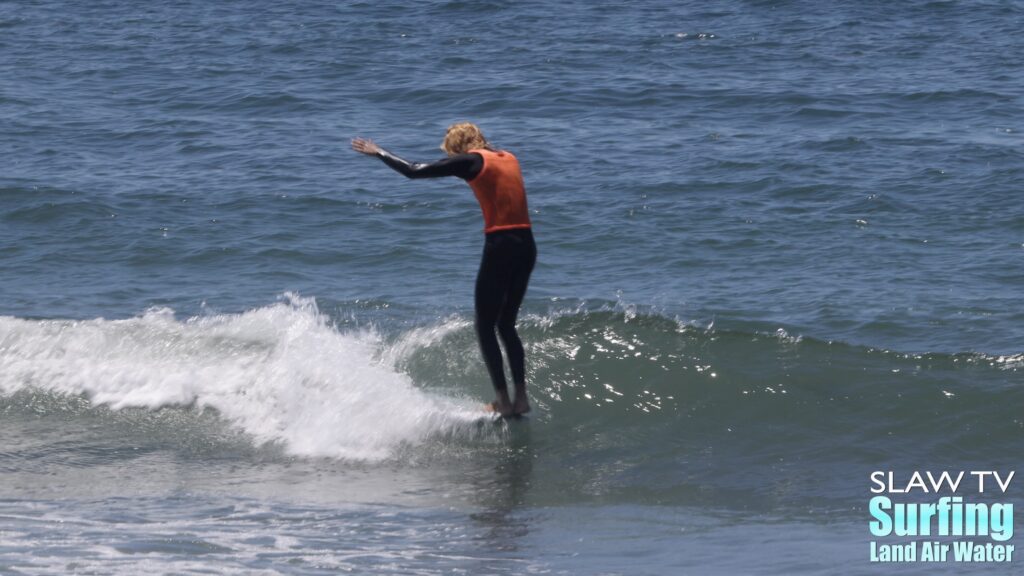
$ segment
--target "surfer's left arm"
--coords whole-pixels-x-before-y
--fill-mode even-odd
[[[391,168],[410,179],[455,176],[468,180],[476,176],[482,168],[483,160],[479,154],[459,154],[430,163],[411,163],[385,150],[369,140],[357,138],[352,140],[352,149],[363,154],[376,156]]]

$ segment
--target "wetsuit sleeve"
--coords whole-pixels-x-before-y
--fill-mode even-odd
[[[483,168],[483,159],[481,155],[474,153],[460,154],[429,163],[411,163],[381,148],[377,155],[383,162],[396,171],[411,179],[455,176],[467,180],[475,178]]]

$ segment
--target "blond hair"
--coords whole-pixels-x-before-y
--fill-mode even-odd
[[[479,127],[472,123],[468,122],[463,122],[450,125],[447,130],[441,149],[450,155],[464,153],[470,150],[484,148],[489,145],[482,132]]]

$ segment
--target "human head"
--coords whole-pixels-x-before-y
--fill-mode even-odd
[[[455,123],[448,127],[444,140],[441,147],[449,156],[464,153],[470,150],[488,147],[488,143],[479,127],[469,122]]]

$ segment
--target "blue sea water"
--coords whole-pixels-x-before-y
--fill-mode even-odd
[[[841,574],[1014,573],[1015,563],[878,565],[868,562],[869,474],[876,470],[1012,470],[1019,460],[1024,352],[1024,208],[1021,204],[1024,4],[1005,1],[820,2],[737,0],[718,2],[253,2],[3,2],[0,9],[0,574],[258,573]],[[483,238],[480,211],[467,186],[456,179],[410,181],[347,148],[350,137],[366,136],[409,160],[435,160],[446,125],[476,121],[495,145],[515,151],[523,166],[540,256],[520,320],[536,411],[524,422],[493,423],[477,413],[489,390],[472,328],[472,289]],[[1013,484],[999,500],[1023,502]]]

